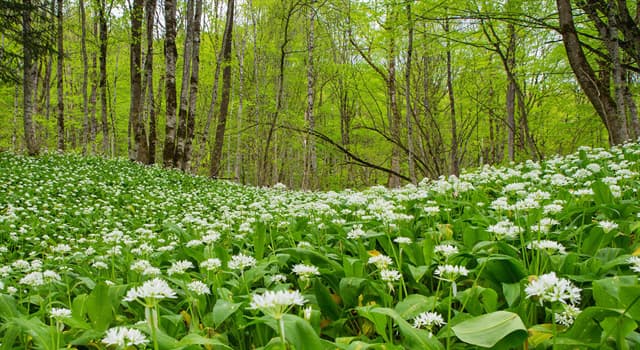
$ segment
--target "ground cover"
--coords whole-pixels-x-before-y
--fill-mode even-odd
[[[640,252],[636,238],[639,227],[640,145],[629,144],[608,150],[584,148],[570,156],[504,167],[491,167],[392,190],[377,186],[363,191],[299,192],[277,185],[270,188],[252,188],[151,167],[142,167],[123,160],[51,155],[33,158],[0,153],[0,349],[125,349],[329,349],[602,348],[619,349],[639,347],[640,295]]]

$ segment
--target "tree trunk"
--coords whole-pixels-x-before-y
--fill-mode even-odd
[[[147,109],[149,125],[148,150],[148,164],[155,164],[156,144],[157,139],[156,122],[156,113],[155,98],[153,88],[153,60],[154,50],[153,46],[156,3],[156,0],[147,0],[145,4],[145,15],[147,49],[144,66],[144,84],[146,91],[143,97],[146,96],[147,102]]]
[[[609,137],[609,142],[611,145],[622,144],[628,139],[628,135],[626,131],[625,121],[618,118],[617,106],[609,91],[598,78],[587,60],[578,37],[573,19],[570,0],[556,0],[559,16],[560,31],[570,64],[580,86],[604,124],[608,131]]]
[[[64,64],[63,29],[63,0],[57,0],[57,11],[56,15],[57,19],[57,92],[57,148],[59,152],[63,152],[65,149],[65,134],[64,111],[64,79],[63,81],[64,73],[63,68]]]
[[[401,119],[399,111],[397,99],[396,76],[395,40],[392,36],[390,42],[388,62],[387,89],[389,96],[390,129],[391,137],[393,141],[391,159],[391,169],[395,174],[391,173],[389,176],[388,185],[391,188],[398,188],[401,184],[400,178],[396,174],[400,174],[400,151],[398,144],[400,141],[400,123]]]
[[[82,91],[83,115],[82,146],[82,154],[87,155],[87,149],[90,139],[90,126],[88,105],[89,105],[87,88],[88,90],[89,68],[88,57],[86,45],[86,14],[84,0],[79,0],[79,4],[81,25],[81,53],[83,69]]]
[[[231,50],[234,15],[234,0],[228,0],[225,28],[222,45],[223,69],[223,83],[219,117],[215,135],[215,139],[214,146],[212,151],[210,169],[210,177],[215,178],[219,176],[222,151],[226,126],[226,122],[228,114],[231,84]]]
[[[458,176],[459,172],[458,145],[457,123],[456,119],[455,102],[453,87],[452,64],[450,45],[448,43],[446,54],[447,76],[447,88],[449,100],[451,133],[451,145],[450,158],[451,174]],[[447,21],[445,25],[445,32],[449,33],[449,25]]]
[[[177,52],[176,43],[176,0],[165,0],[165,66],[165,76],[166,112],[165,139],[163,153],[163,165],[166,167],[174,167],[176,130],[176,109],[177,105],[176,78],[175,80]]]
[[[130,122],[133,129],[134,139],[134,153],[135,159],[132,159],[144,164],[149,164],[149,154],[145,128],[142,117],[143,92],[142,85],[142,26],[144,11],[144,0],[134,0],[131,15],[130,73],[131,91],[131,107]]]
[[[313,52],[315,44],[314,32],[315,30],[315,0],[311,0],[309,7],[309,27],[307,47],[307,107],[305,113],[305,120],[308,130],[312,133],[315,129],[314,102],[314,61]],[[304,135],[304,168],[302,186],[303,189],[308,189],[314,186],[314,180],[317,170],[317,160],[315,143],[315,139],[308,133]]]
[[[187,130],[186,131],[188,108],[189,110],[189,88],[192,60],[193,33],[194,11],[194,0],[187,0],[186,27],[186,36],[184,44],[183,57],[183,66],[178,117],[177,137],[175,147],[174,160],[175,168],[183,169],[184,152]]]
[[[33,4],[31,0],[24,0],[23,3],[26,7],[23,11],[22,36],[23,44],[23,110],[24,132],[25,141],[28,155],[33,156],[39,154],[39,149],[35,137],[35,132],[32,118],[34,109],[33,102],[34,85],[36,72],[35,58],[35,54],[30,44],[33,37],[33,33],[31,13]]]
[[[238,92],[237,129],[242,130],[243,122],[242,124],[243,117],[245,89],[245,82],[244,63],[246,43],[246,37],[243,35],[238,48],[238,62],[239,70],[238,85],[239,83]],[[235,175],[235,179],[237,182],[244,183],[244,174],[243,170],[244,168],[242,163],[243,155],[241,145],[241,139],[242,133],[238,132],[236,136],[235,163],[235,167],[234,171]]]
[[[415,164],[415,158],[413,129],[413,125],[412,121],[413,117],[413,108],[411,102],[411,80],[412,66],[413,44],[414,28],[412,16],[411,2],[407,2],[406,8],[408,27],[408,35],[407,58],[405,73],[405,119],[407,126],[407,140],[408,158],[409,176],[413,184],[417,184]]]
[[[215,68],[211,102],[208,109],[206,121],[199,138],[197,151],[193,157],[193,163],[190,170],[194,173],[197,173],[200,167],[201,161],[204,156],[209,136],[212,121],[214,116],[218,93],[219,79],[219,75],[221,67],[222,56],[222,52],[218,52],[216,59],[216,64]],[[214,12],[216,15],[213,22],[217,23],[218,2],[214,2]],[[218,27],[214,25],[214,29]]]
[[[196,112],[199,80],[199,67],[200,45],[200,25],[202,14],[202,0],[196,0],[195,11],[193,22],[192,47],[192,53],[191,57],[192,61],[189,98],[189,108],[187,116],[186,131],[186,137],[184,143],[184,149],[182,162],[180,167],[183,171],[187,171],[189,168],[191,160],[193,139],[194,137]]]
[[[107,37],[108,33],[107,22],[106,5],[105,0],[97,0],[99,24],[99,64],[100,70],[99,81],[101,116],[102,138],[102,151],[104,155],[109,155],[109,147],[110,143],[109,138],[109,129],[107,113],[107,106],[108,102],[107,97]]]

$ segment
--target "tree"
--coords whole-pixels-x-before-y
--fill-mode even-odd
[[[130,63],[131,103],[129,122],[133,131],[134,137],[133,155],[135,160],[144,164],[149,164],[149,148],[144,124],[142,118],[143,93],[142,82],[142,22],[144,10],[144,0],[134,0],[131,12],[131,32],[130,55]]]
[[[63,71],[64,63],[64,53],[63,38],[64,34],[63,29],[63,0],[57,0],[57,11],[56,15],[57,21],[57,73],[56,71],[57,77],[57,148],[59,152],[64,152],[65,148],[65,135],[64,112],[64,69]]]
[[[626,141],[629,137],[625,120],[621,119],[616,102],[610,93],[608,77],[604,80],[598,76],[588,60],[583,50],[583,44],[580,40],[575,25],[570,0],[556,0],[559,17],[559,28],[571,67],[580,86],[591,103],[604,124],[608,132],[610,144],[620,144]]]
[[[214,146],[211,154],[210,173],[210,177],[217,178],[220,172],[220,165],[222,154],[222,148],[224,140],[227,118],[229,109],[229,105],[231,85],[231,48],[233,35],[234,9],[234,0],[229,0],[227,6],[227,11],[225,29],[222,44],[223,70],[223,80],[222,93],[220,105],[220,112],[218,116],[218,121],[215,136]]]
[[[163,165],[166,167],[173,167],[175,156],[176,120],[177,95],[176,88],[176,62],[177,58],[176,35],[176,4],[175,0],[165,0],[164,10],[165,14],[165,84],[166,112],[165,137],[163,153]]]

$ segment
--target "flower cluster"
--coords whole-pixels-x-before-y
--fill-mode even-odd
[[[580,301],[581,297],[581,289],[577,287],[567,279],[557,277],[554,271],[553,272],[536,277],[534,277],[525,288],[525,292],[528,298],[533,298],[538,300],[541,305],[545,302],[553,303],[558,302],[565,304],[569,303],[574,305]]]
[[[299,291],[288,291],[282,290],[280,291],[267,291],[262,294],[253,294],[250,306],[251,309],[256,309],[261,311],[265,314],[278,320],[290,309],[295,306],[302,306],[306,301],[305,299]]]

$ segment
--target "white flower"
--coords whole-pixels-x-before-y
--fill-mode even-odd
[[[194,267],[193,263],[191,261],[185,260],[182,260],[172,263],[171,267],[167,270],[167,274],[170,276],[174,274],[180,274],[184,273],[189,269]]]
[[[27,285],[33,287],[41,286],[45,284],[42,272],[36,271],[28,274],[23,277],[19,280],[19,284],[22,284]]]
[[[166,281],[159,278],[154,278],[154,279],[144,282],[142,286],[133,288],[128,291],[123,301],[133,301],[137,299],[144,299],[147,306],[152,306],[157,301],[166,298],[177,298],[176,293],[171,289]]]
[[[446,323],[443,318],[439,313],[435,312],[423,312],[416,316],[413,321],[413,328],[426,329],[429,333],[429,337],[433,336],[432,332],[435,327],[440,327]]]
[[[628,262],[631,266],[629,267],[634,271],[638,273],[640,273],[640,257],[636,256],[632,256],[627,259],[627,264]]]
[[[381,279],[384,281],[389,282],[394,282],[400,280],[402,276],[397,270],[381,269],[383,270],[380,270]]]
[[[561,313],[554,313],[553,317],[557,323],[561,324],[568,327],[572,325],[578,315],[581,311],[580,309],[572,305],[564,305],[564,311]]]
[[[400,244],[411,244],[412,242],[411,238],[405,237],[398,237],[394,239],[394,242]]]
[[[232,257],[228,264],[228,267],[233,270],[242,270],[255,266],[257,262],[255,258],[243,254],[233,255]]]
[[[429,329],[434,326],[441,326],[446,324],[442,317],[439,313],[435,312],[423,312],[416,316],[413,321],[413,328],[424,328]]]
[[[581,289],[576,287],[567,279],[557,277],[554,271],[537,277],[530,282],[525,289],[528,298],[534,297],[538,299],[541,305],[546,301],[549,302],[560,302],[564,304],[570,303],[575,304],[580,301],[581,295],[580,296]]]
[[[362,228],[362,226],[361,224],[357,224],[352,227],[351,231],[347,233],[347,238],[350,239],[357,239],[362,237],[365,236],[365,232]]]
[[[447,265],[439,265],[436,269],[434,273],[436,275],[440,278],[444,280],[452,282],[456,280],[459,276],[467,276],[469,272],[467,268],[463,266],[453,265],[445,264]]]
[[[319,269],[315,266],[311,265],[300,264],[297,264],[292,267],[292,272],[299,276],[302,279],[307,279],[315,275],[320,275]]]
[[[508,239],[512,239],[516,238],[518,234],[520,234],[523,230],[521,227],[517,226],[508,220],[504,220],[499,222],[494,225],[487,226],[487,231],[495,234],[497,239],[501,239],[504,238]]]
[[[283,274],[276,274],[270,277],[271,282],[276,283],[283,283],[287,281],[287,277]]]
[[[384,270],[382,269],[387,269],[389,266],[393,264],[393,260],[389,257],[385,255],[381,254],[377,255],[371,256],[368,260],[369,265],[370,264],[374,264],[378,269]]]
[[[565,247],[561,244],[557,242],[549,240],[537,240],[529,243],[527,246],[528,249],[534,249],[543,250],[552,253],[556,252],[559,254],[566,254]]]
[[[274,317],[275,319],[279,319],[292,307],[297,305],[302,306],[306,301],[300,292],[296,290],[294,291],[286,291],[282,290],[280,291],[267,291],[262,294],[253,294],[250,306],[251,309],[258,309],[267,315]]]
[[[222,265],[220,260],[216,258],[210,258],[206,260],[205,260],[200,263],[200,268],[205,269],[209,271],[212,271],[217,269],[221,267],[221,265]]]
[[[70,310],[66,308],[52,308],[50,311],[50,317],[57,319],[67,318],[71,317],[71,310]]]
[[[115,346],[120,349],[125,349],[130,346],[144,345],[149,342],[146,337],[143,333],[136,329],[127,328],[123,327],[116,327],[110,329],[106,332],[105,336],[101,341],[108,346]]]
[[[188,289],[189,290],[197,295],[200,295],[211,294],[209,287],[204,283],[200,281],[194,281],[186,285]]]
[[[611,221],[602,220],[604,221],[599,221],[598,224],[603,230],[606,233],[608,233],[613,230],[618,228],[620,226],[616,223]]]
[[[446,258],[454,254],[458,254],[458,248],[452,245],[448,244],[442,244],[434,247],[434,252],[440,254]]]

